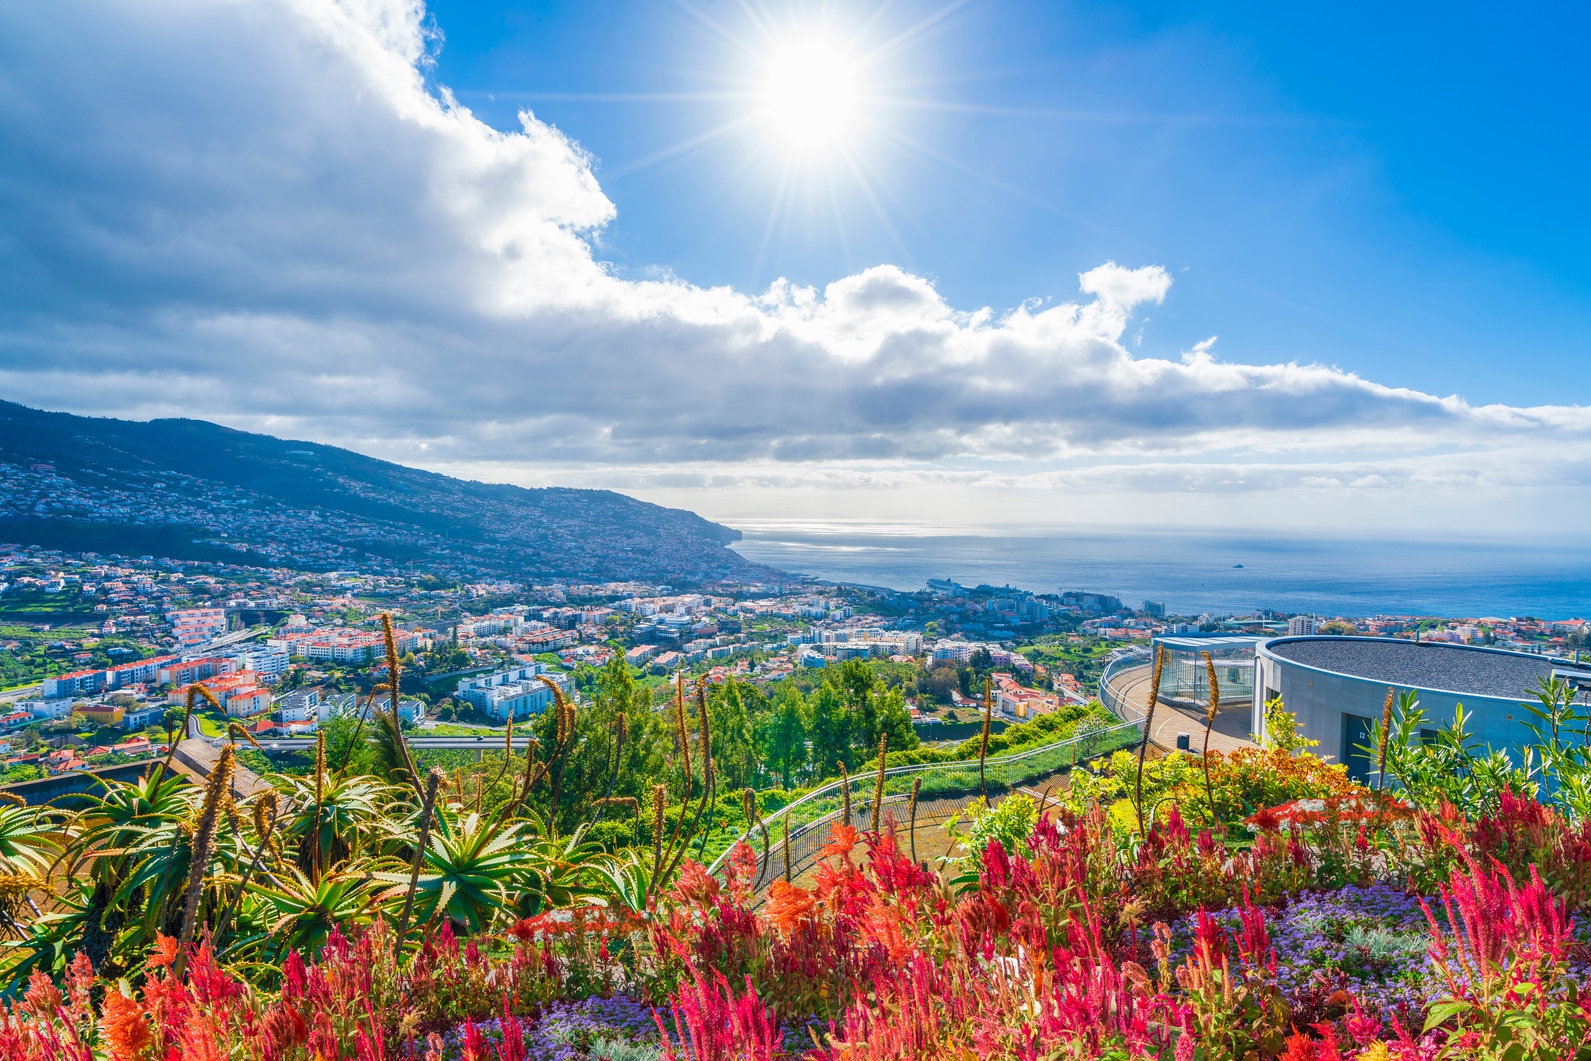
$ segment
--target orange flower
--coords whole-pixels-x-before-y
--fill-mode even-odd
[[[136,1061],[151,1044],[153,1037],[142,1008],[138,1003],[117,991],[112,990],[106,993],[102,1008],[100,1023],[101,1035],[113,1061]]]
[[[798,926],[815,911],[815,901],[809,892],[782,879],[776,879],[772,885],[764,912],[769,923],[787,940]]]
[[[179,947],[177,939],[160,934],[157,938],[156,949],[147,962],[151,969],[169,967],[177,959]]]
[[[819,857],[839,856],[843,858],[848,858],[850,852],[855,846],[857,839],[857,830],[853,825],[837,823],[831,827],[831,841],[819,851]]]

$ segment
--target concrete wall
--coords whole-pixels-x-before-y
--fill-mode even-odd
[[[160,759],[150,759],[134,763],[99,768],[91,770],[66,772],[49,777],[0,787],[0,791],[21,798],[27,806],[41,806],[47,804],[70,810],[89,805],[91,798],[104,792],[103,780],[132,781],[157,765]]]
[[[1400,694],[1413,687],[1386,683],[1329,672],[1278,657],[1262,645],[1257,649],[1255,699],[1256,733],[1261,732],[1263,702],[1279,692],[1285,708],[1296,715],[1302,735],[1320,743],[1313,751],[1336,762],[1349,762],[1344,745],[1344,715],[1354,715],[1373,724],[1380,721],[1389,687]],[[1465,710],[1467,732],[1479,745],[1507,749],[1519,762],[1519,747],[1535,739],[1523,722],[1531,717],[1520,705],[1529,696],[1524,689],[1514,700],[1415,688],[1427,729],[1451,726],[1460,702]]]

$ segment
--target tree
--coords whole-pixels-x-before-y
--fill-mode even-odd
[[[720,790],[736,790],[748,786],[752,780],[756,763],[751,718],[746,706],[741,683],[731,680],[711,690],[712,702],[710,716],[713,762]]]
[[[843,699],[834,685],[825,682],[815,691],[808,704],[807,734],[811,744],[811,757],[819,778],[833,777],[839,773],[840,763],[851,765],[850,721]]]
[[[846,660],[834,679],[850,718],[850,736],[853,742],[860,740],[864,753],[877,745],[878,736],[876,696],[877,675],[865,661],[858,659]]]
[[[874,715],[877,731],[872,745],[869,750],[876,754],[877,737],[887,736],[889,750],[904,751],[918,747],[919,740],[911,723],[911,718],[899,689],[879,690],[875,700]]]
[[[659,779],[663,768],[663,722],[651,708],[650,694],[637,683],[621,657],[615,657],[602,671],[591,699],[575,709],[575,729],[567,748],[559,747],[557,712],[549,709],[527,724],[540,743],[539,757],[550,764],[549,777],[539,784],[532,801],[552,814],[565,834],[581,821],[602,812],[594,807],[604,797],[630,797],[648,803],[651,785]],[[625,739],[622,748],[617,747],[620,716],[624,719]],[[551,806],[554,776],[559,776],[557,807]]]
[[[775,704],[759,720],[759,742],[767,769],[779,777],[783,788],[790,789],[794,775],[805,763],[807,757],[805,724],[803,718],[803,699],[794,685],[786,684]]]
[[[331,769],[349,776],[367,774],[371,771],[374,755],[373,750],[367,739],[370,735],[370,727],[360,725],[356,712],[333,713],[320,728],[325,737],[326,759]]]
[[[955,666],[951,663],[946,662],[924,671],[917,679],[916,685],[920,693],[942,704],[953,703],[953,693],[959,688],[959,680]]]

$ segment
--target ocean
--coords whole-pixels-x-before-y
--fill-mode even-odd
[[[1329,616],[1410,615],[1453,617],[1528,616],[1558,619],[1591,615],[1591,543],[1525,543],[1471,539],[1349,538],[1262,535],[1244,532],[1192,534],[1164,532],[1084,530],[997,535],[905,525],[747,521],[734,524],[745,536],[734,548],[749,559],[791,572],[833,581],[920,591],[930,578],[949,578],[966,585],[1008,585],[1038,593],[1073,589],[1110,594],[1137,608],[1147,599],[1164,603],[1169,615],[1242,615],[1264,608]]]

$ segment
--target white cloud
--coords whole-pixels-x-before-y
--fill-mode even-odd
[[[1561,454],[1535,488],[1559,483],[1591,453],[1591,409],[1486,405],[1381,385],[1325,365],[1221,363],[1210,338],[1160,358],[1122,344],[1135,315],[1168,299],[1172,278],[1163,266],[1103,264],[1079,274],[1080,299],[1012,308],[950,307],[929,280],[884,263],[816,290],[780,281],[761,294],[695,286],[675,277],[623,280],[601,262],[598,237],[616,216],[579,145],[527,112],[516,132],[493,131],[432,83],[423,8],[405,0],[175,0],[156,6],[124,0],[0,6],[0,298],[0,395],[42,406],[119,415],[195,415],[435,466],[469,466],[484,478],[571,477],[742,484],[753,467],[811,484],[928,482],[937,474],[983,477],[955,488],[1034,490],[1032,475],[1055,477],[1051,489],[1183,490],[1218,496],[1267,490],[1388,492],[1400,483],[1386,456],[1505,453],[1513,468],[1535,467],[1544,445]],[[1463,478],[1421,490],[1472,490]],[[1121,462],[1154,462],[1161,479]]]

